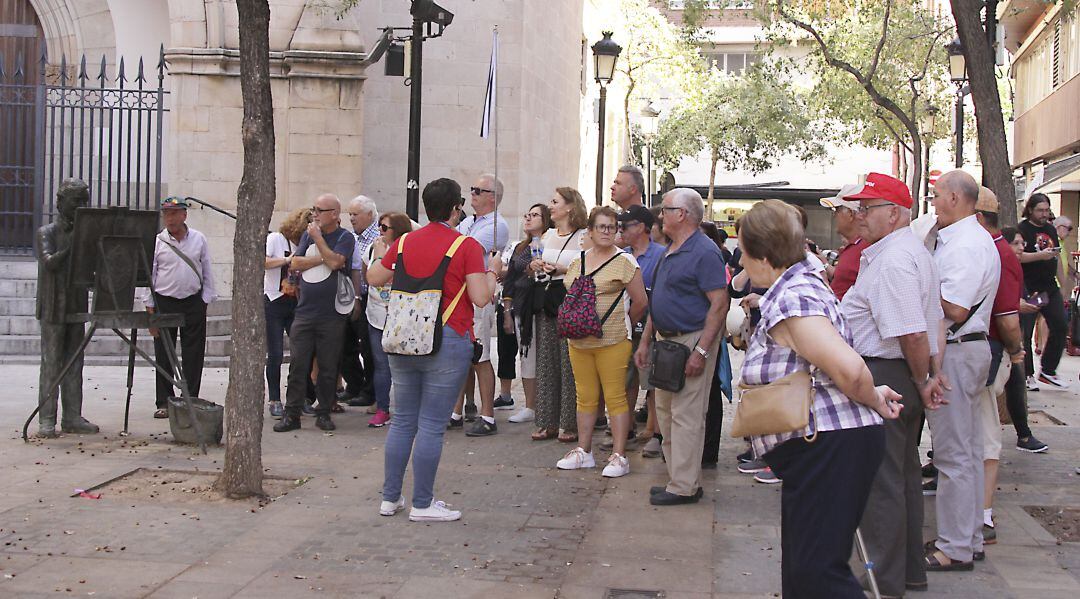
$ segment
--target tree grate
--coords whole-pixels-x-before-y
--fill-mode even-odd
[[[664,591],[636,589],[608,589],[603,599],[662,599],[666,596]]]

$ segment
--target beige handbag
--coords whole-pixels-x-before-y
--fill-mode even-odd
[[[797,371],[771,383],[764,385],[749,385],[739,384],[740,395],[730,435],[737,438],[785,433],[805,429],[809,424],[812,417],[813,389],[813,379],[807,371]],[[816,440],[817,433],[816,428],[814,434],[806,438],[809,443]]]

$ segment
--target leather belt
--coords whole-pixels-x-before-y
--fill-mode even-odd
[[[988,339],[987,333],[969,333],[956,338],[946,340],[946,344],[953,344],[977,341],[983,341]]]
[[[689,332],[666,331],[657,329],[656,332],[663,337],[667,338],[689,334],[693,331]]]

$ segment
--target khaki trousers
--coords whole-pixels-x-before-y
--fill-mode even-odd
[[[705,420],[710,389],[713,380],[720,341],[719,337],[706,349],[710,354],[702,373],[694,377],[687,377],[683,389],[677,393],[656,389],[656,411],[663,440],[662,445],[669,477],[666,489],[670,493],[686,496],[693,495],[700,485],[701,463],[705,433]],[[676,336],[660,338],[682,344],[692,350],[701,337],[701,330]]]

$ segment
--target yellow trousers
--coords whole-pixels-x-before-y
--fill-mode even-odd
[[[630,340],[624,339],[615,344],[597,348],[579,349],[569,345],[569,357],[572,365],[577,396],[577,411],[583,413],[596,412],[599,406],[600,392],[602,388],[608,414],[612,417],[629,412],[626,397],[625,378],[632,347]]]

